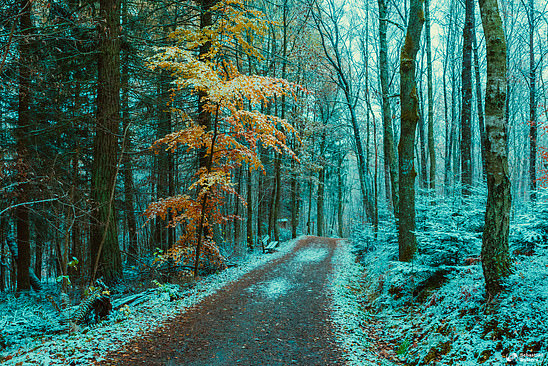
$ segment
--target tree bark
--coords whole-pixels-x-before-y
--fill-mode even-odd
[[[273,206],[272,215],[272,221],[274,236],[274,240],[279,242],[280,240],[279,227],[278,223],[280,211],[281,191],[281,153],[275,153],[275,160],[274,164],[275,172],[275,190]]]
[[[253,237],[253,212],[252,189],[252,171],[248,168],[247,183],[247,219],[246,223],[247,237],[247,244],[248,250],[253,250],[254,246]]]
[[[419,141],[420,142],[417,146],[419,150],[420,158],[420,166],[419,185],[422,189],[427,188],[428,183],[427,162],[427,138],[425,130],[424,113],[424,98],[422,98],[423,90],[422,84],[422,80],[419,80],[419,90],[418,94],[419,98],[419,117],[417,125]],[[420,70],[419,73],[423,73]]]
[[[291,165],[292,169],[291,186],[291,208],[292,206],[291,215],[291,223],[292,237],[294,240],[297,236],[297,232],[299,223],[300,203],[299,187],[298,176],[296,171],[297,167],[297,164],[295,160],[292,160]]]
[[[20,28],[21,40],[19,46],[20,65],[19,70],[19,94],[18,117],[16,130],[17,174],[17,205],[15,212],[17,235],[16,241],[18,250],[17,263],[17,291],[30,290],[29,270],[31,253],[30,248],[30,230],[29,207],[23,203],[30,199],[30,188],[28,181],[30,172],[28,165],[28,138],[31,121],[30,110],[30,105],[32,92],[31,87],[31,65],[33,47],[31,11],[32,1],[28,0],[20,0]]]
[[[234,214],[236,218],[234,220],[234,228],[233,237],[234,245],[238,245],[240,238],[240,217],[239,219],[240,213],[240,201],[242,184],[243,168],[244,167],[240,166],[235,177],[236,181],[235,183],[236,187],[236,194],[234,198]]]
[[[430,0],[425,0],[425,22],[426,44],[427,65],[428,111],[428,136],[429,168],[429,186],[435,198],[436,178],[436,163],[434,139],[434,114],[433,107],[434,103],[433,90],[433,75],[431,41],[430,16]]]
[[[135,214],[135,202],[134,197],[135,193],[133,173],[133,162],[130,154],[127,154],[132,151],[132,136],[130,124],[129,105],[129,88],[128,84],[129,80],[129,56],[126,50],[123,55],[122,78],[122,127],[124,131],[125,145],[123,174],[124,186],[124,211],[127,223],[128,237],[128,250],[127,263],[130,265],[135,265],[138,254],[137,229]],[[127,1],[124,1],[124,8],[123,12],[127,13]],[[124,15],[123,19],[127,18]]]
[[[532,201],[536,200],[536,196],[537,182],[536,177],[537,143],[537,127],[536,104],[536,72],[534,50],[535,15],[534,2],[533,0],[529,0],[529,12],[528,16],[529,24],[529,100],[529,120],[530,128],[529,132],[530,148],[529,168],[530,186],[530,197]]]
[[[91,198],[93,206],[90,244],[92,272],[92,278],[96,275],[103,278],[109,283],[121,277],[121,257],[118,242],[117,227],[114,197],[117,169],[118,140],[120,119],[120,72],[119,68],[120,44],[119,38],[120,26],[120,0],[100,0],[100,14],[102,18],[98,23],[98,31],[99,39],[97,92],[96,131],[94,145]]]
[[[211,115],[205,108],[207,93],[203,91],[197,91],[198,101],[198,115],[197,120],[200,125],[205,127],[206,131],[211,131]],[[200,0],[200,30],[203,30],[213,25],[212,13],[210,12],[210,8],[214,6],[217,2],[217,0]],[[199,47],[199,59],[203,61],[209,61],[210,59],[209,53],[211,49],[211,42],[207,41]],[[207,149],[203,148],[198,151],[199,168],[205,168],[207,164]]]
[[[462,73],[462,93],[461,126],[461,166],[462,192],[464,197],[469,196],[471,192],[472,180],[472,171],[471,148],[472,141],[471,136],[472,100],[472,36],[474,24],[472,14],[474,10],[474,4],[473,0],[465,0],[465,22],[463,30],[463,50]]]
[[[502,291],[502,279],[511,272],[508,240],[511,203],[511,188],[508,170],[507,153],[507,138],[505,116],[505,105],[507,88],[506,69],[506,42],[498,7],[497,0],[479,0],[483,28],[486,39],[487,57],[487,74],[485,108],[487,137],[486,146],[488,195],[486,208],[482,250],[482,263],[487,293],[490,298],[495,296]]]
[[[485,151],[486,139],[484,113],[482,92],[480,72],[479,63],[478,48],[475,29],[472,34],[473,40],[474,63],[475,77],[475,85],[476,95],[477,109],[478,119],[480,138],[481,158],[482,164],[482,176],[485,180],[486,172],[486,149]],[[473,11],[472,15],[474,18],[474,24],[475,22],[475,16]]]
[[[325,165],[319,171],[318,181],[317,200],[316,199],[317,207],[317,236],[323,236],[324,234],[323,227],[324,229],[324,204],[325,170]]]
[[[419,49],[421,34],[424,21],[423,0],[410,0],[409,17],[405,41],[401,51],[400,64],[401,133],[400,140],[398,147],[400,191],[398,230],[399,256],[400,261],[410,261],[413,257],[416,250],[415,225],[415,190],[414,186],[416,174],[414,163],[414,146],[417,123],[419,119],[417,89],[415,77],[416,63],[416,56]]]
[[[337,216],[338,222],[338,233],[339,237],[343,238],[344,228],[344,224],[343,220],[344,212],[343,195],[344,187],[343,166],[345,155],[342,150],[338,152],[337,167],[337,200],[338,208],[337,212],[338,218]]]
[[[388,69],[388,59],[387,55],[388,47],[387,38],[388,18],[387,5],[385,0],[378,0],[379,14],[379,41],[380,45],[379,54],[379,65],[382,99],[383,127],[383,140],[384,162],[385,170],[389,170],[392,202],[395,216],[397,220],[399,205],[398,172],[397,161],[392,124],[392,113],[389,98]]]
[[[158,120],[156,131],[156,139],[163,138],[172,132],[171,112],[169,111],[170,91],[170,79],[167,72],[162,70],[158,76],[158,81],[156,101],[156,112]],[[170,191],[170,183],[172,180],[173,154],[167,151],[159,151],[155,154],[156,162],[156,200],[160,200],[173,195]],[[157,246],[166,250],[174,244],[169,241],[169,229],[166,224],[171,218],[171,213],[168,213],[165,221],[157,216],[154,229],[154,240]]]
[[[258,178],[258,187],[257,191],[258,195],[258,200],[257,204],[258,208],[257,217],[257,236],[258,240],[262,240],[263,232],[263,227],[265,208],[265,194],[263,193],[264,189],[264,175],[261,173]],[[259,155],[261,155],[261,149],[259,146]]]
[[[127,250],[129,254],[127,257],[127,264],[132,265],[137,264],[136,260],[138,256],[137,228],[135,214],[135,192],[133,172],[133,162],[130,154],[127,154],[132,151],[132,137],[131,122],[129,110],[129,50],[125,49],[122,54],[121,93],[121,106],[122,128],[124,132],[125,155],[123,161],[124,201],[124,211],[127,223],[128,237],[128,243]],[[128,0],[123,0],[122,5],[122,26],[127,28],[128,16]]]

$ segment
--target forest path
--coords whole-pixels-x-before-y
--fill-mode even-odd
[[[215,365],[343,365],[342,352],[336,344],[335,337],[329,317],[330,308],[329,277],[332,271],[332,257],[339,240],[335,239],[307,236],[297,242],[292,252],[247,274],[237,281],[225,287],[182,314],[177,316],[144,337],[131,341],[121,350],[106,356],[105,365],[194,365],[198,366]]]

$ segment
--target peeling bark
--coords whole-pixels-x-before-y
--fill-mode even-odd
[[[497,0],[479,0],[483,28],[486,37],[487,57],[487,77],[485,101],[486,127],[486,163],[488,192],[482,250],[482,263],[487,293],[490,298],[495,296],[502,291],[502,279],[511,272],[511,266],[509,252],[509,225],[511,202],[511,188],[508,170],[507,143],[505,108],[507,86],[506,71],[506,44],[501,20],[498,7]]]

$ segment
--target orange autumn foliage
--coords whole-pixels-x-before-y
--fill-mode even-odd
[[[205,160],[209,161],[209,166],[200,168],[188,189],[188,193],[166,198],[150,204],[145,213],[148,219],[158,217],[167,220],[170,227],[182,226],[184,232],[174,247],[169,249],[167,255],[179,262],[191,264],[195,247],[201,242],[207,263],[222,268],[223,259],[212,237],[212,226],[238,217],[222,215],[221,209],[228,195],[235,195],[245,204],[245,200],[237,195],[232,182],[234,169],[243,165],[252,170],[262,170],[263,166],[257,152],[258,145],[296,157],[286,143],[286,134],[295,134],[295,130],[287,121],[275,116],[262,113],[260,109],[282,95],[295,98],[296,91],[303,88],[282,79],[240,74],[232,62],[225,59],[218,61],[225,43],[239,44],[247,55],[260,58],[258,51],[248,42],[252,37],[243,38],[243,34],[262,33],[267,23],[260,12],[245,10],[240,0],[224,0],[213,9],[220,16],[216,26],[199,31],[177,30],[170,35],[177,45],[162,48],[159,53],[150,59],[150,68],[168,70],[175,80],[175,92],[189,89],[194,93],[203,93],[204,108],[214,119],[214,128],[208,130],[182,111],[172,108],[172,113],[176,113],[187,126],[154,142],[153,148],[173,152],[180,148],[187,152],[205,153]],[[204,59],[198,59],[193,50],[208,41],[212,44],[210,55]],[[199,248],[194,261],[199,263]]]

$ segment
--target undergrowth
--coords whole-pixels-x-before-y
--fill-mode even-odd
[[[362,228],[353,235],[353,248],[364,269],[362,287],[363,297],[362,310],[384,327],[385,341],[392,345],[401,362],[407,365],[500,365],[513,364],[548,365],[548,204],[548,200],[540,198],[536,205],[512,214],[510,245],[513,272],[505,281],[505,291],[493,300],[487,302],[480,256],[486,192],[479,192],[468,201],[431,199],[425,193],[417,205],[417,228],[418,252],[411,263],[399,263],[396,230],[393,224],[381,223],[386,229],[377,233],[376,239],[370,228]]]

